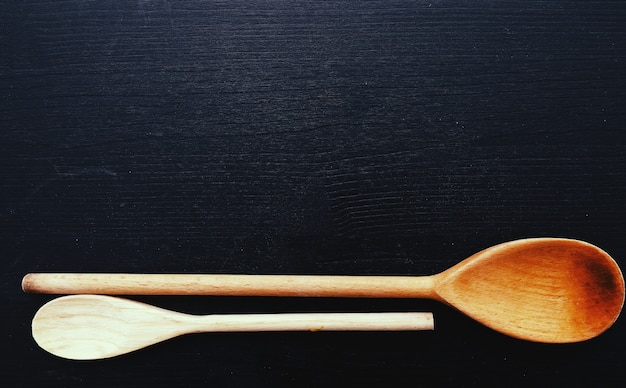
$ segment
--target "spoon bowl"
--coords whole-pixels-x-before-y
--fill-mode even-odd
[[[617,264],[607,253],[595,246],[581,241],[562,239],[546,238],[542,239],[520,240],[502,244],[484,250],[436,276],[434,289],[439,299],[487,326],[514,337],[532,341],[552,343],[579,342],[595,337],[610,327],[620,314],[624,301],[624,280]]]

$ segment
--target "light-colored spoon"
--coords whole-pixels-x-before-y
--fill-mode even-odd
[[[432,313],[316,313],[217,315],[188,315],[125,299],[98,295],[73,295],[54,299],[40,308],[33,319],[32,331],[35,341],[44,349],[51,353],[64,358],[80,360],[109,358],[131,352],[182,334],[204,332],[323,331],[434,330]]]
[[[22,288],[28,292],[57,293],[207,295],[358,297],[429,298],[449,304],[490,328],[519,339],[551,343],[579,342],[595,337],[609,328],[618,317],[624,302],[624,279],[615,261],[600,248],[582,241],[556,238],[539,238],[512,241],[491,247],[436,275],[420,277],[389,276],[233,275],[144,274],[29,274],[23,279]]]

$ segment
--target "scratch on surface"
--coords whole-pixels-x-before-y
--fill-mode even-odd
[[[102,175],[116,177],[119,175],[114,171],[105,167],[87,167],[68,172],[59,172],[57,166],[54,166],[55,171],[54,176],[45,179],[35,186],[30,191],[21,202],[23,206],[29,202],[40,192],[46,187],[56,181],[69,177],[77,177],[89,175]]]

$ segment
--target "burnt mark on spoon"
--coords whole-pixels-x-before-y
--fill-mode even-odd
[[[570,255],[575,258],[574,262],[573,275],[580,279],[585,289],[587,296],[600,299],[598,303],[612,301],[624,298],[624,281],[620,269],[614,261],[608,254],[596,247],[592,246],[580,247],[578,252],[571,252]]]
[[[617,318],[624,302],[624,281],[620,269],[613,259],[605,252],[594,246],[580,246],[577,250],[570,252],[572,259],[572,276],[579,280],[579,286],[576,292],[577,302],[584,305],[585,309],[576,309],[579,313],[574,315],[575,319],[574,323],[578,324],[579,329],[583,331],[591,329],[601,331],[610,327]]]
[[[619,289],[614,269],[608,267],[593,260],[588,260],[582,259],[582,265],[588,277],[593,279],[584,283],[589,286],[593,286],[600,293],[607,295],[614,295]]]

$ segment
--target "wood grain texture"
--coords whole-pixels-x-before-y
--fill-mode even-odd
[[[549,235],[583,239],[605,248],[623,267],[626,187],[625,90],[626,5],[621,1],[382,1],[216,2],[194,1],[83,2],[38,0],[0,3],[0,230],[2,266],[0,282],[6,343],[13,356],[2,365],[3,379],[33,386],[145,386],[147,377],[155,385],[276,386],[403,383],[438,379],[443,385],[559,384],[621,386],[623,322],[593,345],[548,351],[496,339],[479,327],[464,337],[453,327],[439,326],[436,339],[426,336],[411,356],[399,350],[410,340],[389,335],[372,343],[357,336],[337,337],[327,342],[291,336],[252,341],[214,338],[202,352],[192,339],[167,346],[172,355],[167,360],[150,351],[137,363],[110,363],[110,369],[62,366],[37,353],[26,324],[45,299],[22,295],[18,285],[24,273],[39,271],[128,272],[379,274],[421,275],[439,272],[484,247],[518,238]],[[189,300],[173,302],[165,297],[162,304],[204,313],[288,310],[412,309],[416,303],[264,301]],[[419,304],[448,320],[448,309]],[[165,364],[177,359],[180,374],[168,374]]]

